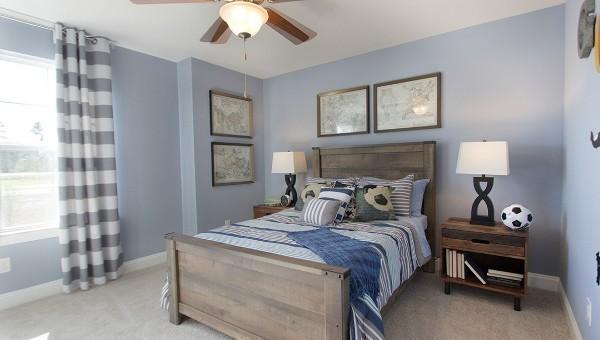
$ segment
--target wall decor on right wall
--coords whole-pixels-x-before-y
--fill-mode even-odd
[[[589,56],[594,46],[594,34],[596,17],[595,10],[595,0],[584,0],[581,6],[578,24],[577,40],[578,44],[578,52],[579,58],[584,59]]]
[[[592,130],[590,138],[593,148],[596,149],[600,148],[600,132],[598,133],[596,138],[594,138],[594,133]]]
[[[594,55],[595,55],[595,63],[596,69],[600,74],[600,19],[596,19],[595,30],[595,45],[596,47]]]
[[[433,73],[425,75],[392,81],[376,84],[374,86],[374,111],[375,133],[422,129],[437,128],[441,128],[441,73]]]

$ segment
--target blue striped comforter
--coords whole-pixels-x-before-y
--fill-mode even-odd
[[[380,263],[377,297],[373,298],[366,293],[358,297],[360,303],[351,302],[350,339],[384,339],[381,315],[380,311],[397,288],[404,282],[409,279],[419,266],[425,263],[420,263],[415,246],[417,237],[411,225],[398,221],[378,221],[376,222],[346,222],[327,228],[333,232],[351,239],[366,242],[373,245],[372,249],[377,253]],[[319,255],[294,241],[289,233],[317,230],[317,227],[298,222],[299,212],[291,209],[257,219],[240,222],[230,226],[224,226],[196,235],[196,237],[226,244],[258,250],[290,257],[323,263],[327,263]],[[168,305],[162,301],[163,306]]]

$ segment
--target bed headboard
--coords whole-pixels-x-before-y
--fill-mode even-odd
[[[313,147],[313,176],[327,178],[337,178],[369,176],[387,179],[398,179],[410,174],[415,174],[415,179],[429,178],[431,181],[427,188],[424,199],[423,212],[428,218],[428,226],[426,234],[433,252],[433,258],[438,256],[437,252],[436,195],[436,142],[432,141],[425,142],[401,143],[347,147],[335,147],[329,148]]]

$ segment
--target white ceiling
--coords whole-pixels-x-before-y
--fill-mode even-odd
[[[121,46],[178,62],[190,56],[234,70],[243,71],[260,78],[266,78],[296,70],[439,34],[564,3],[563,0],[309,0],[270,5],[319,33],[315,38],[299,46],[294,45],[267,26],[248,42],[248,64],[244,65],[242,57],[242,42],[233,36],[225,45],[213,45],[199,42],[200,38],[217,17],[221,3],[153,5],[134,5],[127,0],[0,0],[0,7],[46,21],[54,22],[58,21],[86,29],[89,33],[105,35],[116,41]]]

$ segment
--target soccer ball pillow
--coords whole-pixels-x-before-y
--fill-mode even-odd
[[[501,216],[502,221],[509,229],[516,230],[526,230],[531,224],[533,220],[533,216],[530,210],[524,206],[519,204],[513,204],[503,210]]]

